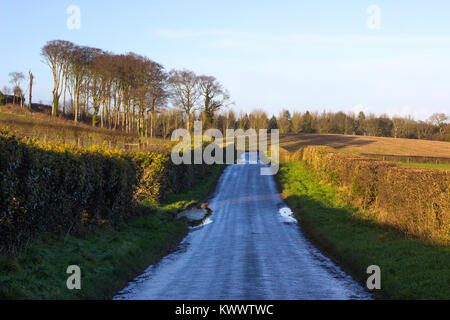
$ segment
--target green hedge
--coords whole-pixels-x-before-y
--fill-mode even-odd
[[[138,175],[139,181],[135,195],[138,200],[150,199],[153,203],[158,203],[171,194],[181,193],[187,191],[196,181],[200,177],[204,177],[210,167],[204,164],[200,165],[174,165],[171,159],[171,153],[168,151],[164,153],[153,153],[139,152],[133,154],[133,158],[137,165],[140,171]]]
[[[13,251],[29,241],[29,239],[43,233],[50,233],[60,235],[75,234],[81,230],[83,226],[105,224],[116,225],[122,223],[137,211],[132,209],[144,198],[157,204],[168,195],[185,191],[199,178],[208,173],[209,165],[172,165],[169,150],[164,153],[136,153],[109,150],[100,146],[85,148],[62,145],[43,144],[31,139],[19,139],[5,131],[0,131],[0,251]]]

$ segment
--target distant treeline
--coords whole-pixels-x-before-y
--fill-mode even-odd
[[[288,110],[284,110],[277,116],[269,117],[265,111],[261,110],[255,110],[248,114],[241,112],[237,114],[232,110],[228,110],[219,113],[215,115],[212,125],[224,131],[229,128],[233,129],[240,128],[245,130],[251,128],[258,130],[261,129],[279,129],[281,134],[314,133],[355,135],[417,139],[439,140],[444,141],[450,141],[450,123],[448,123],[448,117],[444,114],[435,114],[426,121],[417,121],[410,117],[397,117],[391,118],[386,115],[377,116],[373,114],[366,114],[361,112],[357,115],[353,113],[335,112],[294,112],[292,115]],[[164,129],[159,133],[165,133],[163,122],[174,123],[169,119],[174,116],[169,113],[161,113],[158,122],[157,128]]]
[[[296,111],[292,116],[289,111],[283,110],[278,117],[274,117],[267,122],[270,128],[278,127],[281,133],[324,133],[373,136],[415,139],[426,139],[433,140],[450,141],[450,123],[448,123],[449,117],[443,113],[439,113],[433,114],[427,121],[417,121],[410,117],[390,117],[386,115],[377,116],[373,114],[366,114],[362,111],[357,115],[353,113],[335,112],[312,113],[308,112],[301,113]]]
[[[24,104],[22,103],[26,101],[25,100],[22,96],[8,95],[4,95],[1,90],[0,93],[0,105],[13,104]]]
[[[441,140],[450,141],[450,126],[447,115],[443,113],[435,114],[426,121],[416,121],[410,117],[403,118],[399,117],[390,118],[386,115],[377,116],[373,114],[336,112],[296,112],[282,111],[278,117],[274,116],[270,118],[263,110],[255,110],[248,114],[242,112],[237,115],[233,110],[225,108],[232,104],[227,90],[213,76],[200,76],[189,70],[173,70],[166,72],[163,66],[146,57],[131,53],[118,55],[95,48],[80,46],[67,41],[55,40],[47,43],[41,50],[42,59],[49,67],[53,76],[53,91],[52,116],[62,114],[72,118],[75,122],[90,121],[94,127],[98,127],[120,130],[129,134],[136,134],[147,137],[157,136],[167,138],[175,129],[183,127],[190,130],[194,120],[202,120],[205,128],[214,127],[222,130],[235,128],[272,129],[279,128],[282,134],[295,133],[327,133]],[[33,76],[30,70],[30,83],[27,90],[22,90],[21,83],[26,78],[21,72],[12,72],[10,76],[14,89],[4,88],[4,94],[13,93],[17,100],[23,101],[24,92],[28,91],[31,99],[32,94]],[[6,100],[0,92],[0,104]]]

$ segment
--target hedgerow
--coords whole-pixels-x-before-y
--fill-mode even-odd
[[[208,171],[208,166],[204,164],[200,165],[191,165],[187,164],[179,165],[174,165],[171,159],[170,151],[160,153],[138,152],[133,154],[133,158],[139,169],[139,183],[135,195],[140,200],[147,199],[157,204],[171,194],[181,193],[188,190],[195,182],[199,177],[203,177]]]
[[[169,195],[187,190],[199,178],[208,173],[209,165],[185,165],[175,166],[170,159],[169,150],[162,152],[126,152],[118,150],[112,150],[102,146],[83,148],[68,145],[43,143],[27,138],[20,139],[4,130],[0,130],[0,251],[13,251],[22,246],[35,236],[45,233],[58,235],[75,234],[87,226],[108,225],[120,225],[140,210],[135,210],[142,199],[146,199],[156,204]]]
[[[387,162],[341,153],[329,147],[322,147],[310,146],[302,149],[293,155],[294,159],[302,159],[324,180],[343,189],[348,197],[347,201],[356,207],[366,208],[369,215],[378,222],[395,227],[406,234],[437,243],[450,244],[450,171],[429,170],[425,169],[403,168]]]
[[[4,105],[6,101],[6,99],[3,93],[0,91],[0,106]]]

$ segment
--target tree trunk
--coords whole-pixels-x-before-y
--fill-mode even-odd
[[[34,77],[31,71],[29,71],[30,84],[29,91],[29,111],[32,111],[32,90]]]
[[[74,122],[76,123],[78,122],[79,104],[79,89],[77,88],[75,88],[74,99]]]
[[[58,93],[54,92],[53,95],[52,112],[52,116],[55,117],[56,117],[58,113],[59,103],[59,97]]]
[[[101,105],[101,118],[100,120],[101,124],[101,128],[105,127],[104,126],[104,113],[105,107],[105,103],[104,101]]]
[[[190,132],[190,113],[188,112],[186,112],[186,127],[188,132]]]
[[[67,82],[67,78],[64,83],[63,96],[63,115],[65,114],[66,110],[66,96]]]
[[[154,119],[154,114],[152,110],[150,113],[150,136],[153,140],[153,135]]]

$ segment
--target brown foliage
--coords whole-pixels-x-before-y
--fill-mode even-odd
[[[306,161],[310,167],[325,180],[344,189],[349,196],[348,200],[352,205],[366,208],[370,216],[380,223],[392,226],[407,234],[438,243],[450,244],[450,171],[403,168],[387,162],[337,152],[332,148],[311,146],[300,150],[293,157]]]

